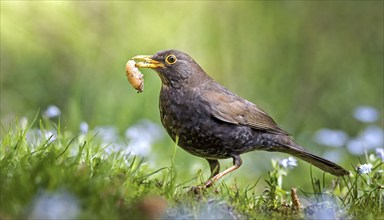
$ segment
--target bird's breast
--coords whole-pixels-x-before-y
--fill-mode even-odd
[[[165,128],[174,141],[176,136],[180,136],[181,133],[189,133],[200,130],[200,128],[206,119],[204,119],[207,115],[209,111],[209,106],[203,104],[194,91],[187,91],[179,90],[175,89],[163,88],[160,95],[160,100],[159,105],[162,123]]]
[[[160,100],[159,104],[161,120],[164,127],[173,140],[178,136],[178,145],[188,152],[197,156],[208,158],[228,158],[236,150],[234,146],[240,146],[245,144],[239,142],[246,142],[250,135],[246,138],[242,137],[246,134],[250,134],[251,130],[247,127],[237,126],[228,123],[224,123],[212,117],[210,105],[200,98],[200,94],[196,91],[185,91],[167,88],[163,88],[160,94]]]

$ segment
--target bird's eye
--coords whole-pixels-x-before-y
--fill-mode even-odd
[[[176,56],[172,54],[169,55],[165,58],[167,59],[165,59],[168,64],[174,64],[177,60]]]

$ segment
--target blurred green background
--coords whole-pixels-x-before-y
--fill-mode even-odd
[[[124,130],[144,118],[159,123],[158,101],[160,80],[153,70],[141,70],[145,76],[145,92],[138,95],[125,78],[125,64],[132,56],[140,54],[153,54],[160,50],[173,48],[187,52],[216,80],[231,90],[262,107],[286,130],[292,134],[298,142],[316,153],[322,153],[322,148],[312,140],[315,131],[321,128],[341,129],[352,136],[361,131],[362,123],[353,118],[353,110],[359,105],[369,105],[379,110],[382,119],[377,123],[383,124],[383,1],[301,1],[213,2],[191,1],[182,2],[170,1],[153,2],[117,1],[1,1],[1,124],[6,127],[17,117],[27,116],[31,121],[38,111],[42,112],[48,105],[57,105],[61,110],[61,124],[65,129],[78,131],[80,122],[86,121],[91,128],[104,125],[113,125],[123,134]],[[244,170],[260,167],[267,170],[271,168],[270,162],[262,156],[274,157],[274,154],[259,152],[246,155],[244,165]],[[171,140],[167,137],[153,150],[158,152],[157,160],[161,160],[168,164],[173,149]],[[196,161],[207,171],[209,166],[205,161],[177,150],[180,167],[189,167]],[[347,154],[343,164],[351,169],[352,160],[356,162],[357,158],[348,159]],[[249,179],[255,179],[264,172],[257,172]]]

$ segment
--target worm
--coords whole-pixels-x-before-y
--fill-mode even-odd
[[[144,82],[143,75],[135,65],[136,64],[134,60],[129,60],[126,65],[126,75],[128,80],[134,89],[136,89],[138,92],[139,93],[143,92],[144,88]]]

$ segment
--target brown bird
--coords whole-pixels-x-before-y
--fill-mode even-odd
[[[162,84],[159,103],[161,122],[170,136],[181,148],[194,155],[205,158],[210,165],[211,177],[204,185],[208,187],[225,175],[239,168],[242,163],[240,155],[244,153],[256,150],[260,150],[286,153],[299,158],[319,168],[336,176],[342,176],[350,173],[337,164],[313,154],[291,140],[287,132],[280,128],[270,116],[256,105],[230,91],[209,77],[201,67],[186,53],[176,50],[165,50],[150,56],[141,55],[132,58],[140,62],[136,63],[136,67],[151,68],[155,70],[161,78]],[[220,173],[220,165],[218,159],[225,159],[232,158],[234,165]]]

